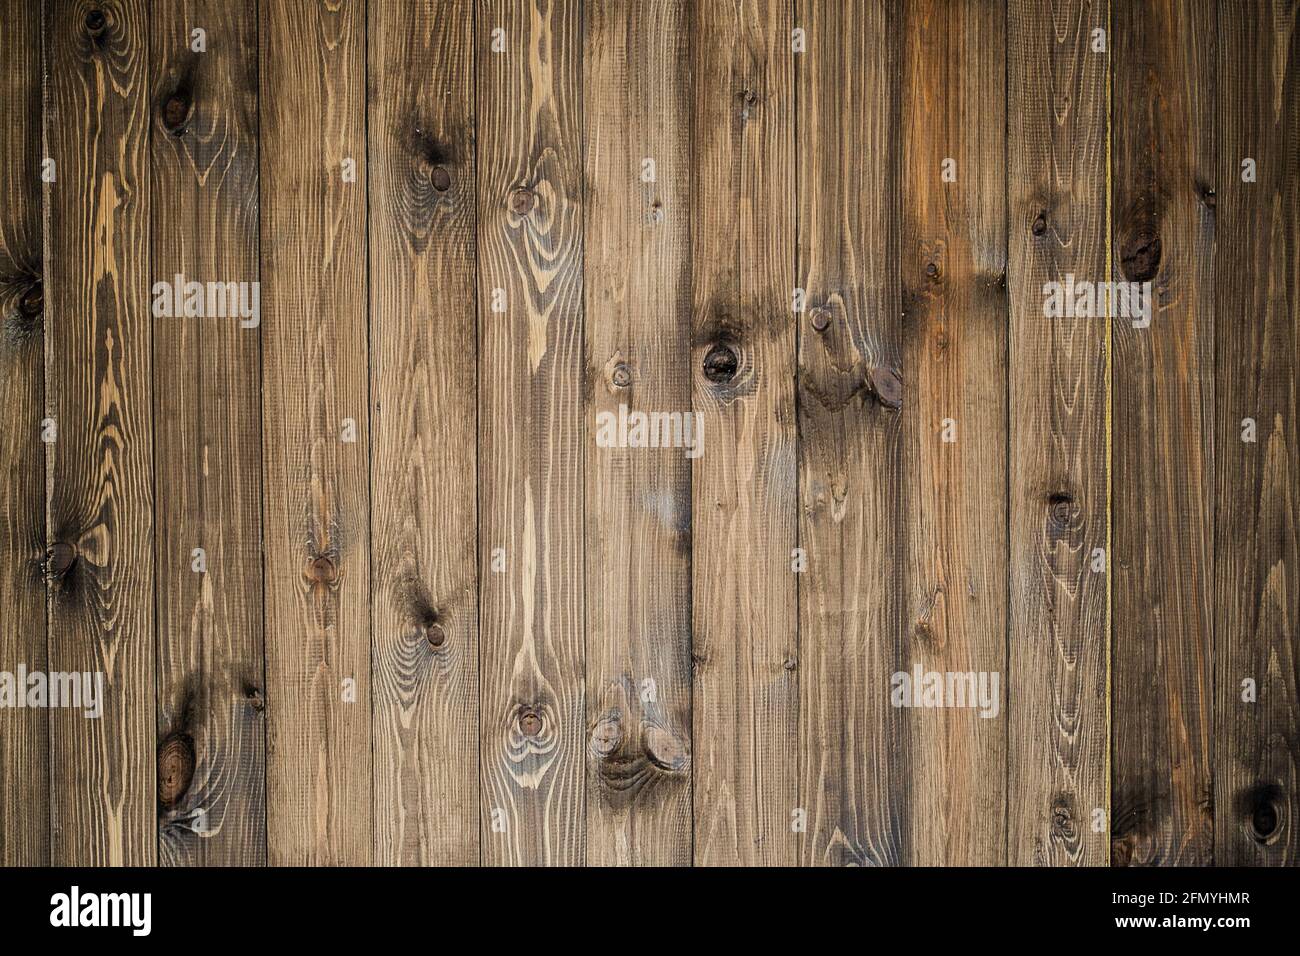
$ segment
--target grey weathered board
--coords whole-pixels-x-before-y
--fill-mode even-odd
[[[1294,0],[862,0],[0,0],[0,864],[1175,865],[1300,863],[1300,556],[1297,552],[1300,384],[1300,5]],[[154,283],[257,283],[257,318],[159,309]],[[17,673],[103,675],[100,717],[72,707],[14,706]],[[1051,283],[1151,283],[1150,313],[1129,314],[1115,286],[1086,313],[1053,311]],[[971,674],[988,699],[937,708],[900,690],[913,674]],[[638,415],[650,415],[656,448],[623,442]]]

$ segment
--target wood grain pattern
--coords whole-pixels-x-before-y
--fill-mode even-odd
[[[265,861],[265,748],[262,633],[260,344],[258,331],[236,306],[249,298],[228,300],[221,316],[154,316],[154,387],[168,414],[155,416],[158,633],[159,862],[164,865],[255,865]],[[189,282],[249,283],[258,282],[257,38],[253,4],[189,0],[156,4],[152,17],[151,247],[154,283],[172,284],[177,274]],[[189,784],[175,772],[194,763]]]
[[[892,718],[906,722],[911,772],[909,802],[914,817],[927,822],[912,830],[907,861],[915,865],[995,865],[1005,862],[1006,740],[1007,470],[1006,447],[1007,342],[1005,152],[1005,12],[998,3],[912,0],[905,9],[902,98],[907,107],[902,139],[902,378],[909,396],[900,413],[900,492],[903,496],[900,588],[908,672],[973,673],[984,676],[992,706],[905,710]]]
[[[1215,503],[1216,507],[1214,821],[1216,865],[1296,865],[1300,860],[1300,692],[1297,667],[1300,590],[1296,580],[1299,466],[1296,427],[1300,403],[1296,365],[1300,352],[1300,239],[1295,231],[1300,214],[1300,7],[1296,2],[1244,3],[1226,0],[1218,8],[1215,309],[1216,325]],[[1244,681],[1253,680],[1257,699],[1246,702]],[[1246,159],[1254,159],[1254,182],[1244,181]],[[1255,423],[1254,441],[1247,441],[1247,418]]]
[[[1213,2],[1116,4],[1113,25],[1113,271],[1116,281],[1153,283],[1150,321],[1117,317],[1113,320],[1113,455],[1112,864],[1196,866],[1212,860],[1212,651],[1213,511],[1205,505],[1213,500],[1214,228],[1212,133],[1215,22]]]
[[[42,69],[41,8],[21,0],[3,0],[0,11],[0,126],[6,137],[0,156],[0,669],[13,674],[20,664],[33,671],[46,671],[47,643],[44,576],[45,546],[45,451],[41,439],[45,400],[44,381],[43,239],[41,163]],[[0,721],[0,866],[39,865],[49,862],[49,762],[47,713],[39,708],[5,712]]]
[[[694,859],[698,865],[793,865],[798,859],[798,838],[791,816],[798,804],[798,670],[796,590],[797,460],[794,378],[796,317],[791,311],[794,280],[794,56],[790,48],[792,6],[776,0],[710,0],[695,6],[692,28],[693,138],[691,222],[694,403],[702,417],[707,449],[693,469]]]
[[[687,5],[680,0],[596,1],[584,5],[582,138],[585,145],[584,300],[588,437],[586,461],[586,578],[601,585],[586,588],[587,656],[587,862],[592,865],[681,865],[691,863],[691,600],[690,596],[691,460],[685,447],[602,447],[596,439],[601,416],[672,414],[690,415],[689,132]]]
[[[1300,3],[1292,0],[107,0],[0,2],[0,865],[1262,865],[1300,863],[1297,493],[1300,336]],[[49,686],[103,673],[103,709],[15,706],[36,671]],[[236,292],[220,317],[150,308],[174,276]],[[607,441],[622,412],[666,415],[668,448]],[[259,290],[257,318],[236,314],[241,282]]]
[[[1107,57],[1089,52],[1093,29],[1108,29],[1108,0],[1055,0],[1050,4],[1013,1],[1008,5],[1008,275],[1011,319],[1009,355],[1010,538],[1008,812],[1008,862],[1014,865],[1101,865],[1108,860],[1107,688],[1108,572],[1097,561],[1108,562],[1108,323],[1106,318],[1044,315],[1046,282],[1108,281],[1107,193],[1108,139]],[[1095,830],[1096,811],[1103,813],[1101,832]]]
[[[476,443],[475,188],[473,87],[473,7],[467,0],[407,5],[371,4],[369,26],[370,271],[373,533],[375,821],[377,864],[478,864],[478,604],[476,570]]]
[[[807,312],[800,316],[798,379],[800,454],[800,546],[807,550],[808,572],[799,576],[800,746],[800,809],[807,812],[807,830],[800,837],[800,860],[807,864],[897,865],[906,862],[910,820],[902,786],[906,774],[903,727],[890,706],[890,675],[904,667],[908,653],[901,630],[900,572],[900,406],[909,400],[901,375],[898,171],[897,33],[881,0],[848,6],[815,0],[796,5],[796,20],[808,37],[809,51],[796,61],[798,128],[799,153],[797,287],[807,291]]]
[[[50,543],[49,671],[103,674],[102,716],[87,719],[81,709],[50,709],[50,856],[55,865],[153,865],[157,858],[155,819],[155,639],[153,427],[150,344],[149,48],[150,13],[142,0],[115,0],[93,8],[73,1],[48,4],[44,142],[57,177],[48,187],[45,247],[46,415],[57,423],[57,440],[48,444],[47,539]]]
[[[274,865],[367,864],[372,858],[370,535],[366,258],[365,5],[358,0],[319,4],[305,0],[269,0],[260,8],[262,64],[260,79],[262,227],[261,236],[266,633],[268,861]],[[355,180],[345,180],[345,159],[355,162]]]
[[[581,32],[578,4],[535,0],[493,0],[478,7],[476,36],[478,143],[479,446],[482,856],[485,863],[575,865],[585,861],[585,786],[586,748],[583,496],[583,442],[586,437],[583,338],[583,190],[580,106]]]

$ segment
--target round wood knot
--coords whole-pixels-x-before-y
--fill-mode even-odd
[[[445,644],[447,637],[446,632],[442,624],[435,621],[425,625],[425,636],[429,645],[434,648],[440,648]]]
[[[177,733],[169,736],[160,743],[157,757],[158,769],[158,803],[165,809],[174,808],[180,801],[192,783],[195,767],[195,757],[193,741],[189,735]]]
[[[50,547],[47,554],[47,565],[49,574],[54,577],[61,577],[65,575],[71,570],[77,559],[77,549],[72,543],[60,541]]]
[[[619,388],[625,388],[631,385],[633,377],[631,367],[624,363],[619,363],[614,367],[611,377],[612,383]]]
[[[646,728],[644,735],[645,753],[652,764],[663,770],[675,772],[684,769],[687,763],[687,754],[684,747],[675,735],[660,727],[652,725]]]
[[[533,710],[525,710],[519,715],[518,725],[521,732],[528,737],[537,737],[541,732],[543,725],[542,716]]]
[[[22,314],[29,319],[39,316],[43,310],[43,287],[40,282],[36,282],[27,289],[20,300],[19,309]]]
[[[797,660],[792,656],[787,656],[783,662],[784,669],[788,671],[794,671],[797,667]]]
[[[514,213],[520,216],[527,215],[534,207],[536,200],[535,194],[529,189],[521,188],[513,191],[510,197],[510,207]]]
[[[263,692],[260,688],[253,686],[244,687],[244,698],[249,707],[257,713],[262,713],[265,708],[265,700]]]
[[[1053,527],[1059,529],[1066,529],[1071,526],[1074,512],[1074,501],[1070,495],[1062,492],[1058,492],[1050,495],[1048,499],[1048,512],[1049,520]]]
[[[1153,280],[1158,273],[1162,254],[1161,240],[1157,226],[1144,224],[1131,230],[1125,237],[1121,246],[1121,265],[1124,276],[1131,282],[1145,282]]]
[[[92,33],[97,33],[103,30],[106,24],[106,19],[102,10],[96,8],[91,10],[86,14],[84,22],[86,29]]]
[[[1045,212],[1040,212],[1033,221],[1031,229],[1034,236],[1041,237],[1047,232],[1047,220]]]
[[[1268,842],[1278,830],[1279,820],[1278,807],[1269,799],[1264,799],[1254,807],[1250,820],[1250,827],[1252,835],[1257,842]]]
[[[589,748],[592,754],[599,758],[606,758],[617,750],[621,744],[623,736],[621,722],[617,715],[611,715],[600,720],[592,730],[589,743]]]
[[[452,181],[450,171],[445,167],[441,165],[434,167],[430,173],[430,181],[434,189],[440,192],[445,192],[450,189]]]
[[[707,380],[716,384],[725,384],[731,381],[735,376],[739,366],[739,359],[737,353],[731,346],[724,344],[717,344],[712,347],[706,355],[703,364],[703,372]]]
[[[811,310],[810,315],[810,321],[813,329],[819,333],[825,332],[830,326],[832,319],[832,313],[830,309],[823,306],[819,306]]]
[[[872,368],[868,372],[868,382],[871,390],[881,405],[895,410],[901,409],[903,394],[903,385],[897,373],[891,369],[877,366]]]
[[[164,126],[173,133],[182,132],[190,113],[190,100],[181,93],[177,93],[168,98],[164,104],[162,114]]]
[[[309,564],[308,577],[312,583],[331,585],[336,582],[338,576],[337,567],[329,557],[323,555],[317,557]]]
[[[1063,839],[1072,842],[1077,836],[1073,814],[1068,796],[1061,793],[1054,802],[1051,811],[1052,831]]]

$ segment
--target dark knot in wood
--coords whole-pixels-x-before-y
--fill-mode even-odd
[[[663,728],[652,725],[646,728],[644,741],[646,756],[652,764],[662,770],[674,772],[683,770],[687,764],[687,752],[681,741],[674,734]]]
[[[178,135],[184,131],[185,124],[190,115],[191,105],[189,98],[182,93],[176,93],[169,97],[164,104],[162,114],[164,126],[171,132]]]
[[[77,549],[72,543],[61,541],[50,546],[47,555],[47,566],[48,574],[54,578],[60,578],[64,576],[73,568],[78,556]]]
[[[529,709],[524,711],[520,714],[518,723],[520,731],[527,737],[537,737],[541,732],[543,725],[543,721],[541,715],[533,710]]]
[[[535,194],[529,189],[521,188],[513,191],[510,197],[510,208],[518,215],[523,216],[528,214],[534,207],[536,199]]]
[[[733,379],[739,367],[739,359],[737,353],[731,346],[724,344],[717,344],[712,347],[706,355],[703,364],[703,372],[707,380],[716,384],[725,384]]]
[[[1277,805],[1269,796],[1263,795],[1254,807],[1250,819],[1250,827],[1252,835],[1257,842],[1268,842],[1278,830],[1279,822],[1279,815]]]
[[[867,373],[868,385],[880,404],[885,407],[896,410],[901,409],[903,397],[903,384],[898,374],[893,369],[882,367],[873,367]]]
[[[158,802],[165,809],[172,809],[178,804],[191,785],[196,764],[193,740],[188,734],[174,733],[165,738],[159,746],[157,759],[158,785]]]
[[[1134,229],[1125,237],[1121,249],[1121,264],[1123,273],[1128,280],[1134,282],[1144,282],[1153,280],[1158,273],[1162,252],[1161,241],[1157,227],[1150,225],[1144,225]]]
[[[338,573],[335,563],[327,556],[322,555],[315,558],[310,564],[308,570],[308,579],[313,583],[331,585],[337,581]]]
[[[622,742],[622,728],[619,715],[608,715],[598,722],[592,730],[589,742],[589,748],[592,753],[599,758],[605,758],[617,751]]]
[[[39,316],[43,310],[43,285],[38,281],[31,285],[22,296],[19,305],[19,309],[22,315],[30,319]]]

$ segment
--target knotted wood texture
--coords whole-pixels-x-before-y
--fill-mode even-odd
[[[1300,555],[1297,550],[1300,323],[1300,6],[1293,0],[1110,3],[1106,0],[264,0],[0,0],[0,858],[0,863],[142,865],[1125,865],[1300,864]]]

